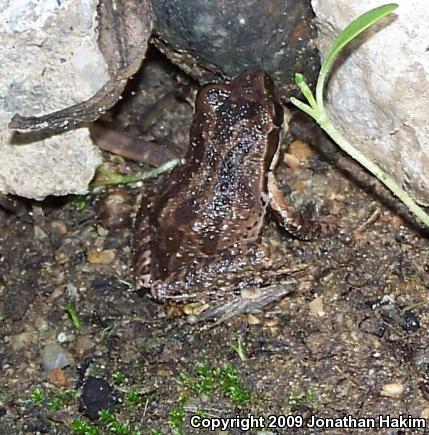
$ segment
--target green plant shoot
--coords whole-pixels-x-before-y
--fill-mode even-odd
[[[316,98],[307,84],[303,75],[298,73],[295,76],[296,83],[307,100],[308,104],[295,98],[291,98],[292,103],[313,118],[328,135],[337,143],[339,147],[357,161],[376,177],[395,195],[404,203],[413,214],[427,226],[429,227],[429,216],[413,199],[408,193],[404,190],[385,172],[362,153],[353,147],[347,140],[333,125],[325,109],[324,102],[324,91],[326,80],[336,59],[343,48],[368,28],[387,15],[394,11],[399,5],[391,3],[373,9],[365,13],[349,24],[338,36],[334,41],[330,49],[325,58],[320,71],[316,88]]]
[[[65,311],[68,315],[73,325],[78,332],[81,328],[81,324],[79,316],[74,306],[69,303],[67,303],[63,306]]]

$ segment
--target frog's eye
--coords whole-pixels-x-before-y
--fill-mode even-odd
[[[229,93],[222,89],[213,88],[208,92],[207,97],[207,103],[216,111],[219,107],[223,105],[225,101],[229,96]]]
[[[229,96],[230,92],[221,85],[216,85],[210,84],[201,88],[197,96],[196,101],[196,105],[195,109],[196,113],[208,113],[216,111],[223,105],[225,101]]]
[[[267,74],[264,74],[264,86],[267,91],[271,94],[275,94],[276,92],[274,82],[271,77]]]

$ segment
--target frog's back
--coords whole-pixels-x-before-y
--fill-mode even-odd
[[[275,107],[275,114],[268,105],[279,105],[278,101],[261,89],[261,81],[265,80],[264,73],[252,70],[232,81],[230,85],[219,84],[203,86],[197,97],[195,117],[192,125],[190,146],[184,164],[173,172],[167,181],[168,185],[153,209],[151,226],[152,236],[152,254],[157,258],[155,276],[162,276],[204,256],[214,256],[218,253],[234,246],[253,243],[259,237],[266,210],[266,175],[273,152],[270,143],[272,133],[278,138],[281,120],[272,118],[281,114],[281,107]]]

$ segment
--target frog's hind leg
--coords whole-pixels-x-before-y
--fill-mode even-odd
[[[268,186],[268,196],[269,206],[282,227],[293,236],[302,240],[310,240],[316,238],[321,232],[321,226],[313,220],[313,210],[306,209],[307,213],[295,213],[282,194],[276,182],[273,172],[268,172],[268,178],[267,182]]]
[[[296,275],[307,269],[307,265],[300,264],[292,266],[283,264],[282,265],[274,264],[268,248],[256,244],[249,247],[235,247],[222,251],[215,256],[196,257],[194,262],[171,274],[167,280],[155,282],[152,288],[152,296],[158,300],[166,300],[183,301],[209,299],[222,299],[227,293],[239,293],[243,290],[249,288],[265,287]]]

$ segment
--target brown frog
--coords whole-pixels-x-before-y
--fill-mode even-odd
[[[291,273],[291,268],[274,266],[269,248],[261,243],[261,234],[268,210],[272,211],[285,229],[296,237],[305,238],[309,233],[302,224],[301,218],[291,213],[275,182],[273,171],[279,157],[279,141],[283,120],[283,109],[271,79],[265,72],[250,68],[227,84],[210,84],[202,87],[196,98],[195,113],[190,133],[190,145],[183,164],[175,169],[168,178],[167,186],[154,203],[144,199],[137,216],[135,226],[134,269],[137,289],[148,288],[155,299],[162,300],[198,300],[216,297],[245,288],[266,286],[278,281]]]

